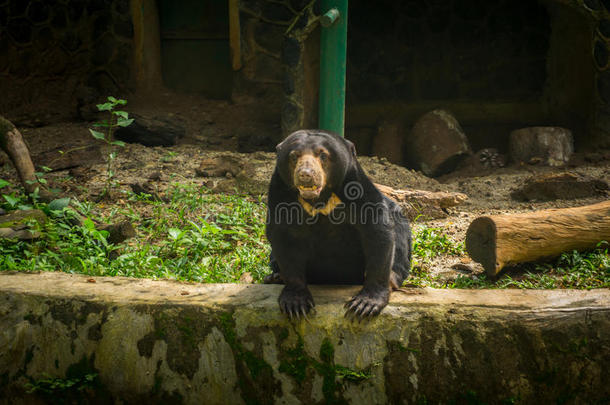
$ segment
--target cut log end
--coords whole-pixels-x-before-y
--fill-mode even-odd
[[[497,262],[496,246],[497,230],[494,221],[488,217],[479,217],[474,220],[469,227],[466,234],[466,250],[474,261],[481,263],[487,273],[491,277],[495,277],[500,268]]]

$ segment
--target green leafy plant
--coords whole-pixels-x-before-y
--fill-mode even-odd
[[[108,118],[92,125],[97,128],[103,128],[103,132],[92,129],[88,129],[93,137],[106,143],[109,149],[107,158],[106,179],[106,183],[100,198],[103,198],[108,196],[114,183],[115,174],[113,170],[113,163],[117,155],[116,147],[124,147],[126,143],[114,139],[114,133],[117,128],[129,126],[133,121],[126,111],[118,110],[116,108],[127,104],[127,100],[118,99],[109,95],[106,103],[96,105],[100,112],[108,111]]]

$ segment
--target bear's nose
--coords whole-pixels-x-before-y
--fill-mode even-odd
[[[298,174],[298,178],[300,182],[305,183],[309,183],[313,182],[314,174],[314,172],[312,168],[304,167],[299,170]]]

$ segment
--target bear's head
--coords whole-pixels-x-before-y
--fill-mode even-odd
[[[300,130],[291,134],[276,147],[277,153],[277,169],[282,180],[289,186],[297,190],[302,199],[312,201],[329,196],[334,190],[338,190],[343,184],[346,174],[350,168],[354,167],[355,157],[355,148],[352,143],[337,135],[323,130]]]

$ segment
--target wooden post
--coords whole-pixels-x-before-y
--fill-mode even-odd
[[[239,8],[239,0],[229,0],[229,37],[232,69],[237,72],[242,66],[241,55],[241,40],[240,31]]]
[[[598,204],[564,209],[551,209],[522,214],[488,216],[476,218],[469,227],[466,234],[466,248],[472,259],[482,264],[489,276],[495,277],[505,266],[555,257],[566,251],[592,249],[602,240],[610,242],[610,200]]]
[[[157,6],[155,0],[131,0],[131,7],[132,19],[134,30],[134,61],[136,81],[138,90],[151,91],[159,88],[163,86],[161,69],[161,51],[160,28],[158,12]]]

